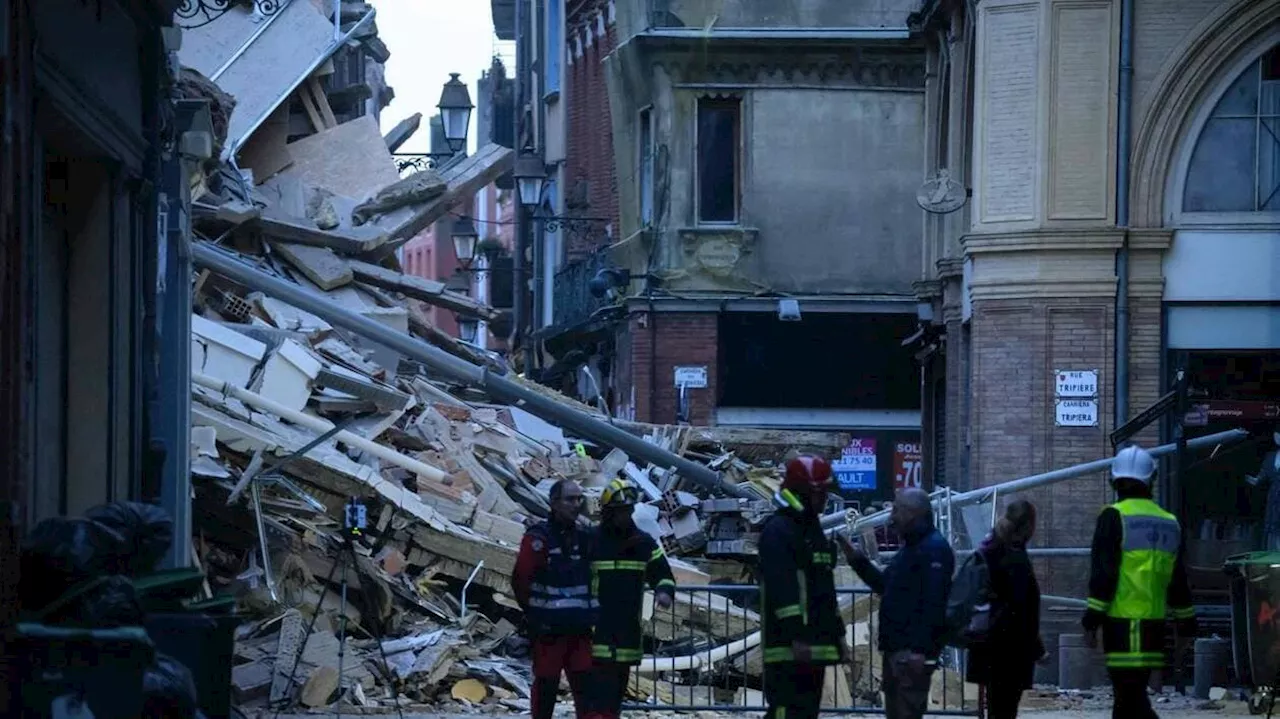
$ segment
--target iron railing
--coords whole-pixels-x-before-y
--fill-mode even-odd
[[[554,275],[553,282],[553,323],[556,328],[566,329],[584,323],[598,310],[610,303],[607,298],[592,296],[587,284],[601,270],[607,267],[607,250],[602,248],[588,255],[567,264]]]
[[[758,587],[751,585],[680,586],[673,608],[648,611],[644,628],[651,644],[641,665],[632,672],[624,708],[631,710],[748,712],[764,711],[766,686],[758,609]],[[821,709],[825,713],[878,714],[884,711],[880,692],[882,660],[875,644],[878,601],[866,588],[838,588],[841,616],[851,631],[846,633],[844,661],[827,669]],[[980,716],[980,700],[975,688],[963,682],[963,654],[948,650],[934,675],[930,695],[930,716]]]

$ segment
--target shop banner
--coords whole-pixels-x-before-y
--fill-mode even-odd
[[[894,486],[896,491],[907,488],[922,488],[922,451],[920,443],[904,442],[896,442],[894,454]]]
[[[876,440],[872,438],[853,438],[843,450],[841,456],[833,466],[840,489],[846,491],[874,491],[877,487],[877,477]]]

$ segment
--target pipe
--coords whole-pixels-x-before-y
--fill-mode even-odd
[[[498,401],[517,406],[543,419],[599,443],[620,449],[632,456],[665,469],[673,469],[683,476],[711,490],[742,498],[759,498],[755,494],[721,478],[717,472],[648,442],[619,428],[535,392],[505,377],[499,376],[408,335],[342,307],[317,292],[267,274],[205,243],[194,243],[192,249],[193,261],[198,265],[320,317],[332,324],[347,329],[423,363],[450,380],[480,388]]]
[[[645,656],[636,669],[637,673],[650,675],[662,672],[683,671],[702,668],[720,662],[754,648],[760,644],[763,635],[759,630],[745,637],[714,648],[702,653],[681,656],[665,657]]]
[[[1059,469],[961,493],[951,495],[949,502],[952,508],[979,503],[998,493],[1002,496],[1016,492],[1023,491],[1106,470],[1111,466],[1112,457]],[[1250,436],[1245,430],[1235,429],[1201,437],[1185,442],[1186,449],[1197,449],[1240,441]],[[887,525],[890,513],[884,510],[859,519],[855,525],[855,531]],[[822,517],[822,527],[829,531],[846,522],[846,513],[840,512]],[[1173,452],[1178,448],[1177,442],[1152,448],[1150,452],[1155,458]]]
[[[192,382],[236,399],[295,424],[322,433],[334,432],[335,426],[326,420],[292,409],[261,395],[208,375],[193,371],[191,378]],[[444,471],[402,454],[390,448],[345,430],[338,430],[333,436],[335,440],[355,448],[435,482],[442,482],[448,477]]]
[[[1114,426],[1121,426],[1129,419],[1130,353],[1130,286],[1129,191],[1131,168],[1131,148],[1134,0],[1121,0],[1119,67],[1117,106],[1116,226],[1123,231],[1122,244],[1116,254],[1115,349]]]

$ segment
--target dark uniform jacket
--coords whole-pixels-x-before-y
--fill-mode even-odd
[[[642,620],[643,598],[646,586],[657,592],[674,593],[675,583],[672,572],[663,550],[650,535],[634,527],[624,533],[609,527],[602,527],[594,534],[590,565],[592,593],[599,607],[599,613],[592,641],[594,658],[624,664],[637,665],[643,657],[643,637]]]
[[[794,496],[784,490],[776,499],[782,507],[766,521],[761,531],[758,554],[765,663],[770,664],[795,661],[791,644],[797,640],[811,646],[811,662],[817,664],[834,664],[840,661],[844,644],[844,627],[839,615],[834,578],[836,547],[825,535],[817,518],[803,512]]]
[[[589,634],[596,617],[596,603],[590,592],[590,569],[588,565],[591,536],[589,532],[576,526],[564,527],[548,522],[542,522],[529,529],[523,538],[512,577],[513,594],[524,612],[531,633],[555,635]]]
[[[954,555],[947,541],[933,527],[927,517],[901,532],[903,542],[888,566],[881,570],[864,557],[853,568],[873,591],[882,597],[879,613],[879,648],[886,653],[905,651],[919,653],[930,659],[937,659],[943,649],[947,632],[946,610],[954,568]]]

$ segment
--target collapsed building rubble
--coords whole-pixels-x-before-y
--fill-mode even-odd
[[[448,704],[527,710],[530,678],[509,578],[524,529],[547,515],[549,485],[566,477],[582,484],[593,516],[600,489],[615,475],[630,477],[647,495],[636,521],[666,547],[678,583],[689,587],[752,582],[748,564],[778,481],[776,466],[787,451],[806,448],[835,451],[849,442],[844,433],[649,426],[618,421],[514,374],[501,357],[447,335],[431,325],[425,305],[491,321],[496,311],[437,282],[402,273],[394,250],[512,168],[512,150],[491,144],[433,170],[399,173],[391,155],[414,123],[383,138],[371,117],[337,121],[318,80],[334,70],[327,58],[350,41],[377,43],[371,7],[344,3],[337,39],[311,3],[295,3],[271,25],[221,25],[246,36],[229,42],[192,34],[180,90],[186,100],[210,102],[213,112],[212,156],[190,176],[195,255],[232,263],[244,272],[213,271],[206,260],[193,276],[191,451],[196,563],[209,574],[203,595],[236,595],[245,623],[238,631],[231,691],[245,709],[276,702],[322,707],[338,702],[372,711],[380,707]],[[631,689],[635,700],[703,704],[760,703],[759,618],[748,595],[685,591],[670,612],[645,611],[653,648]],[[879,673],[868,626],[875,600],[864,594],[843,602],[855,664],[831,670],[830,703],[876,694]],[[343,507],[350,497],[362,498],[371,523],[354,567],[338,566]],[[246,271],[311,295],[376,331],[362,331],[244,281]],[[259,82],[236,70],[239,55],[281,50],[290,41],[287,76]],[[420,341],[453,363],[446,372],[403,350]],[[290,116],[300,106],[311,124],[301,134]],[[339,668],[338,636],[347,626],[346,659]],[[547,422],[548,409],[557,408],[565,421]]]

